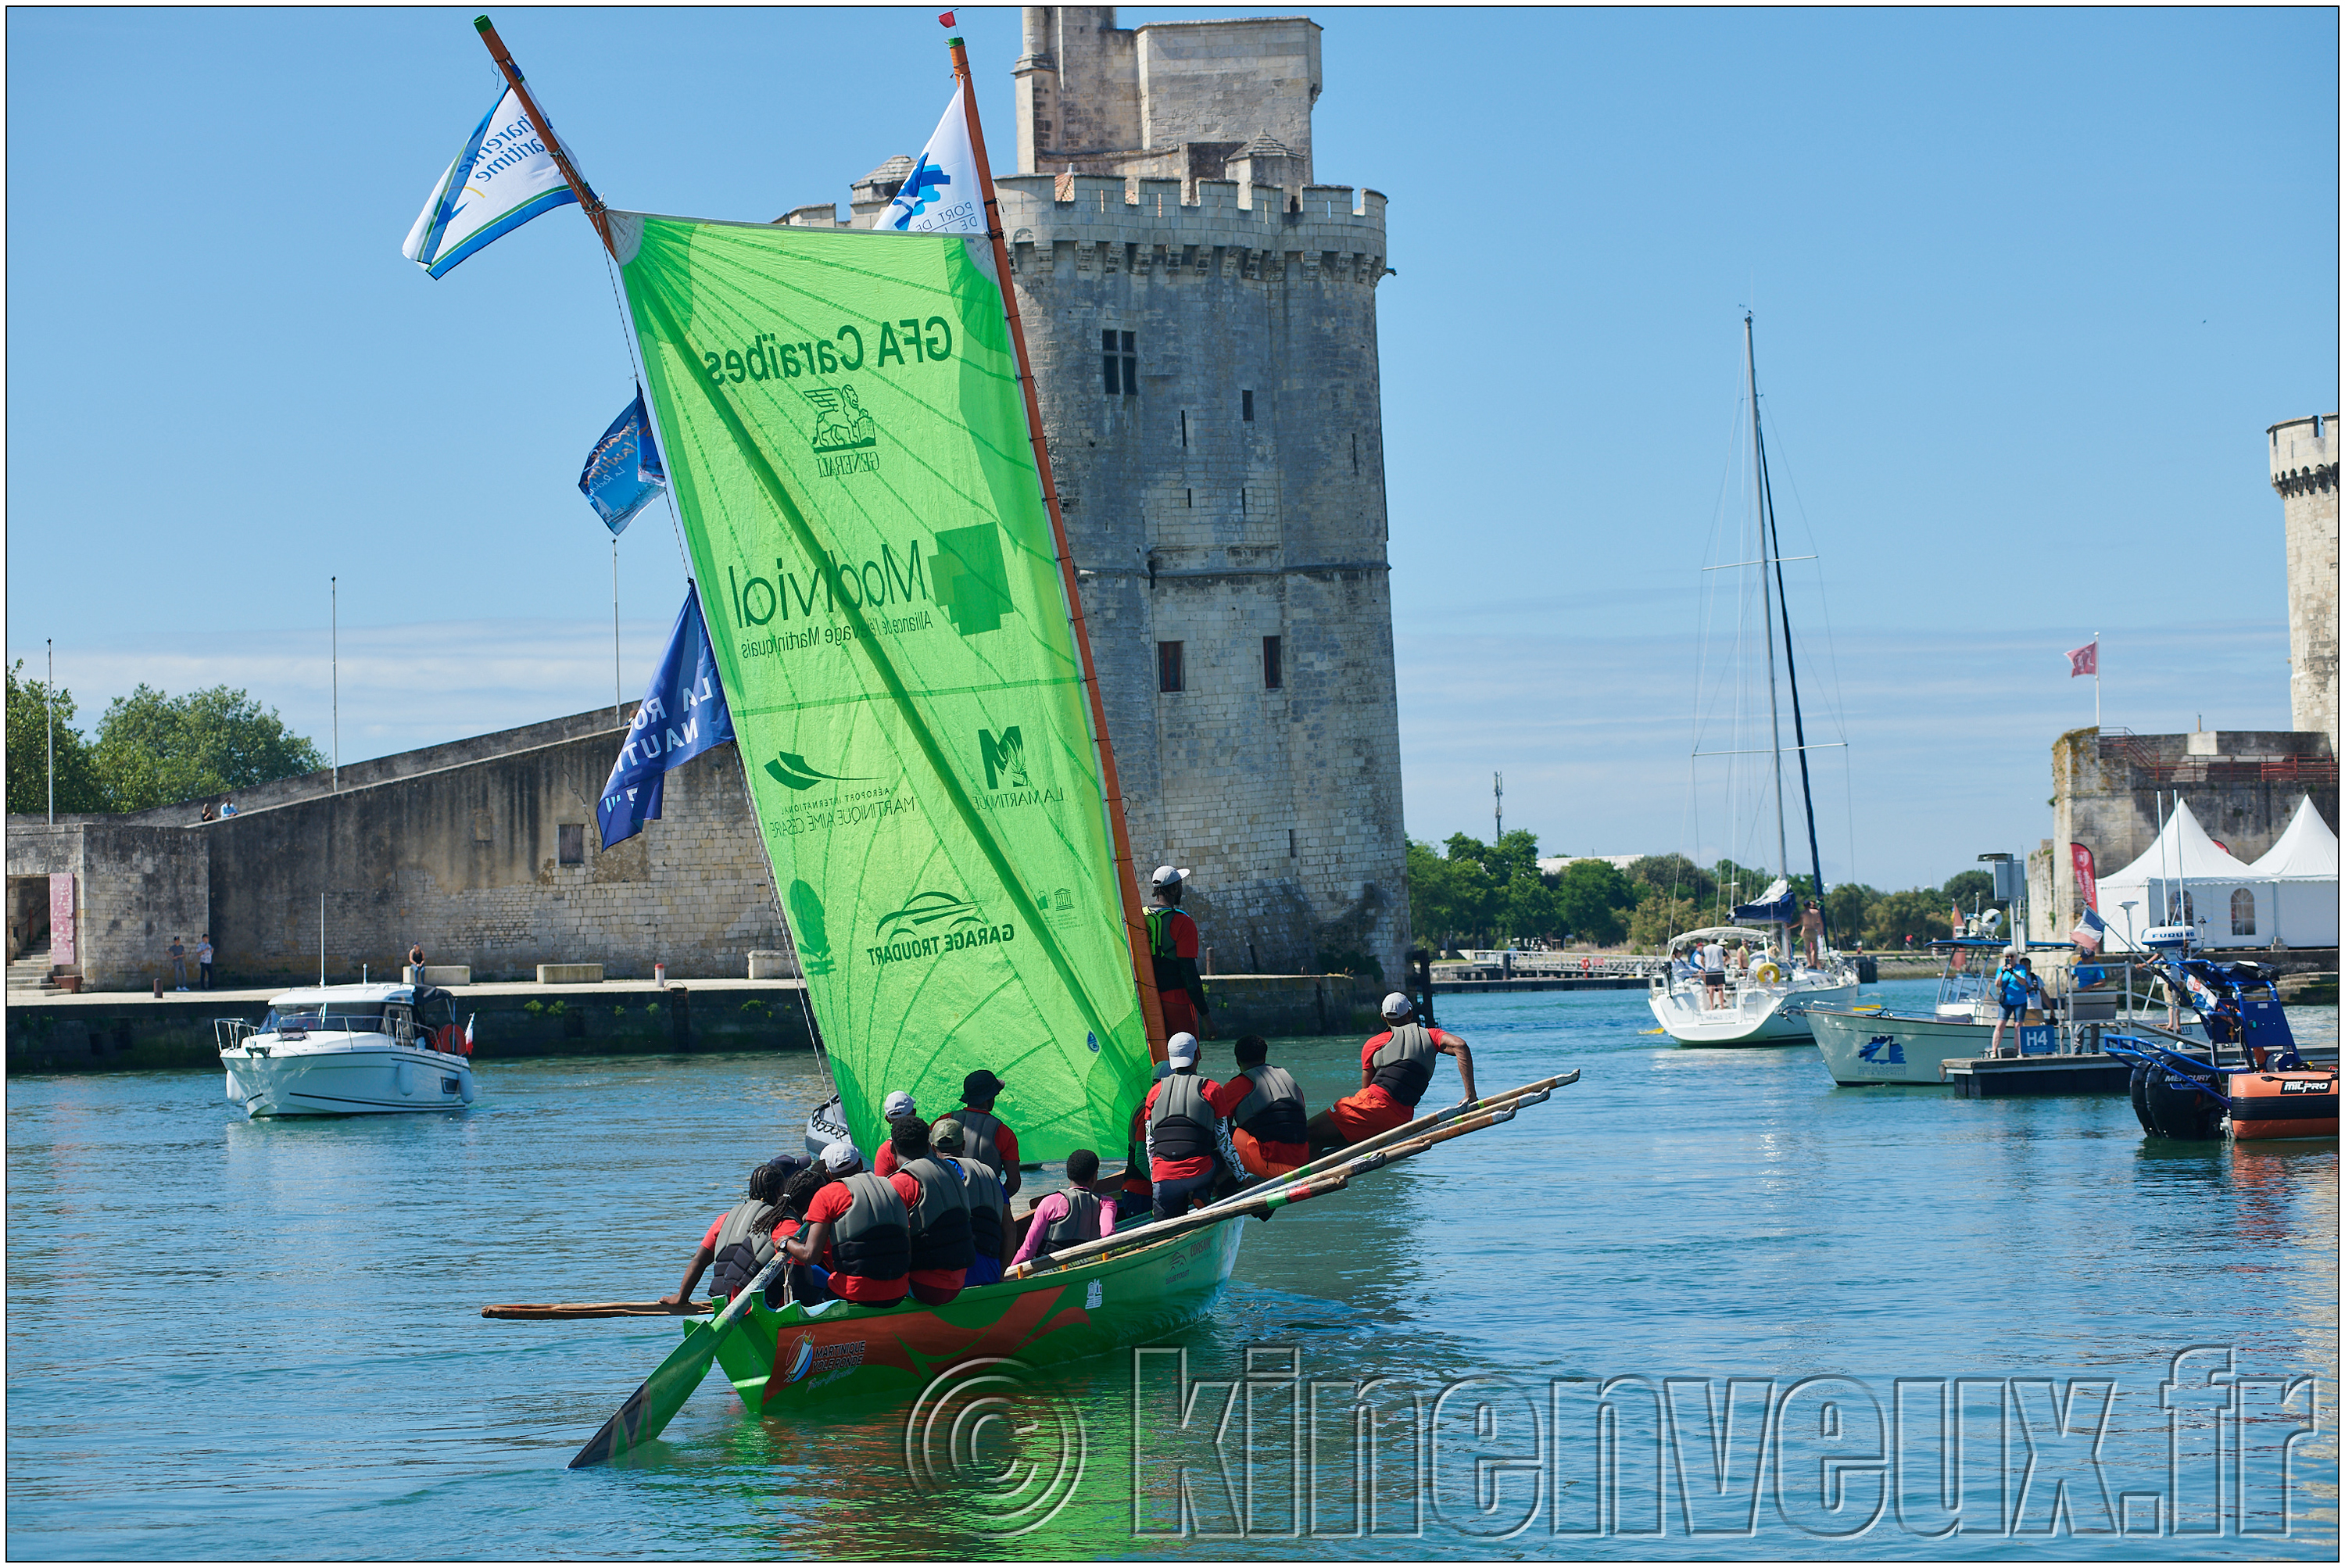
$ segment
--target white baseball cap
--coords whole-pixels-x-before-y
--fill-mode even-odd
[[[820,1160],[825,1170],[835,1175],[849,1174],[860,1167],[863,1162],[859,1152],[852,1143],[842,1140],[831,1143],[823,1151]]]
[[[909,1092],[899,1091],[890,1092],[883,1103],[883,1118],[891,1122],[901,1120],[917,1115],[914,1098]]]
[[[1406,993],[1393,993],[1387,994],[1381,1005],[1381,1015],[1387,1020],[1399,1020],[1406,1018],[1413,1011],[1413,1005]]]
[[[1174,1064],[1193,1065],[1198,1056],[1199,1044],[1195,1035],[1185,1031],[1172,1034],[1167,1044],[1167,1061]]]
[[[1180,868],[1166,865],[1156,868],[1152,878],[1152,885],[1160,888],[1185,881],[1191,874],[1189,869]]]

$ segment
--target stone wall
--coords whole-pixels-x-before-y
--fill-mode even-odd
[[[173,975],[167,950],[176,936],[188,950],[188,974],[194,976],[193,951],[208,926],[209,843],[198,832],[104,818],[65,820],[51,828],[39,819],[23,817],[7,822],[6,865],[10,877],[72,872],[76,879],[76,963],[66,967],[92,990],[147,989],[156,979],[170,985]]]
[[[2291,716],[2295,729],[2327,733],[2333,756],[2339,746],[2339,644],[2340,525],[2338,415],[2330,414],[2281,423],[2269,428],[2270,482],[2283,500],[2286,536],[2287,592],[2290,634]]]
[[[2284,830],[2300,798],[2309,794],[2332,831],[2338,823],[2338,770],[2330,738],[2326,733],[2207,731],[2156,737],[2088,728],[2064,734],[2053,745],[2054,836],[2042,851],[2049,863],[2035,874],[2033,931],[2043,940],[2065,940],[2079,908],[2076,876],[2065,860],[2070,842],[2083,843],[2094,853],[2096,876],[2120,871],[2149,849],[2177,793],[2209,834],[2242,860],[2252,861],[2267,851]],[[2048,907],[2042,901],[2046,880],[2052,895]]]

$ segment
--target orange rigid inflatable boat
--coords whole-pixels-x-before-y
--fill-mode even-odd
[[[2229,1131],[2235,1140],[2335,1137],[2339,1135],[2339,1074],[2335,1070],[2236,1071],[2228,1075]]]

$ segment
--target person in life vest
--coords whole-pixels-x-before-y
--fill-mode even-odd
[[[1167,1045],[1168,1074],[1151,1089],[1143,1105],[1146,1149],[1152,1182],[1152,1207],[1154,1217],[1164,1220],[1182,1214],[1213,1184],[1220,1164],[1216,1149],[1222,1119],[1210,1096],[1222,1086],[1195,1074],[1199,1043],[1194,1035],[1184,1032],[1172,1035]]]
[[[1089,1189],[1098,1180],[1100,1161],[1095,1152],[1081,1148],[1070,1154],[1065,1166],[1071,1187],[1046,1195],[1033,1207],[1025,1237],[1011,1261],[1014,1266],[1082,1242],[1113,1235],[1119,1207],[1114,1198],[1103,1198]]]
[[[1151,1203],[1153,1188],[1146,1149],[1147,1105],[1145,1099],[1135,1107],[1129,1124],[1125,1169],[1115,1181],[1116,1193],[1128,1215]],[[1152,1070],[1155,1080],[1161,1083],[1172,1071],[1168,1063],[1158,1062]]]
[[[1000,1173],[966,1152],[966,1131],[955,1118],[940,1118],[929,1130],[931,1147],[960,1170],[969,1214],[969,1228],[974,1254],[963,1284],[970,1288],[998,1282],[1014,1249],[1010,1198]]]
[[[883,1103],[882,1112],[885,1130],[873,1161],[873,1168],[878,1176],[890,1176],[898,1166],[892,1139],[893,1129],[901,1122],[918,1115],[914,1096],[907,1091],[898,1090],[888,1094]]]
[[[705,1271],[715,1266],[712,1292],[728,1298],[745,1287],[772,1257],[771,1214],[787,1171],[777,1172],[771,1165],[759,1165],[750,1174],[746,1197],[716,1217],[692,1257],[681,1285],[660,1303],[675,1310],[685,1309]]]
[[[1466,1103],[1477,1098],[1471,1054],[1466,1041],[1439,1029],[1409,1021],[1414,1008],[1406,996],[1396,992],[1386,996],[1380,1011],[1390,1028],[1365,1042],[1362,1054],[1362,1087],[1310,1120],[1309,1141],[1313,1153],[1328,1153],[1414,1120],[1417,1105],[1427,1088],[1439,1054],[1456,1058]]]
[[[862,1168],[862,1158],[852,1144],[841,1140],[824,1149],[820,1165],[835,1179],[820,1189],[807,1207],[805,1227],[781,1245],[793,1262],[805,1265],[809,1292],[817,1302],[836,1298],[866,1306],[888,1306],[901,1302],[909,1292],[910,1268],[910,1206],[920,1197],[921,1185],[902,1172],[884,1178]]]
[[[974,1256],[969,1196],[961,1166],[932,1149],[929,1125],[914,1116],[896,1124],[891,1137],[898,1159],[896,1179],[909,1178],[916,1184],[916,1193],[908,1195],[909,1234],[909,1287],[911,1295],[926,1305],[941,1307],[955,1298],[963,1288]]]
[[[1284,1069],[1267,1064],[1267,1042],[1258,1034],[1241,1037],[1233,1049],[1239,1071],[1224,1088],[1235,1153],[1244,1168],[1256,1177],[1282,1176],[1308,1162],[1310,1156],[1306,1110],[1300,1085]]]
[[[965,1075],[962,1092],[963,1106],[950,1115],[962,1126],[967,1155],[996,1171],[1001,1177],[1007,1196],[1014,1196],[1022,1187],[1018,1141],[1015,1133],[992,1113],[996,1101],[1005,1085],[990,1070],[980,1069]]]
[[[1198,968],[1199,939],[1194,920],[1179,908],[1189,871],[1168,866],[1158,867],[1152,878],[1152,904],[1144,911],[1156,986],[1167,1033],[1193,1032],[1207,1039],[1214,1037],[1204,990]]]
[[[776,1206],[769,1213],[775,1223],[769,1235],[775,1250],[779,1252],[787,1241],[804,1228],[807,1208],[822,1189],[837,1180],[819,1161],[781,1156],[769,1163],[777,1169],[793,1171],[782,1182]],[[779,1287],[785,1299],[810,1305],[827,1298],[814,1291],[811,1276],[804,1264],[791,1263],[785,1268]],[[773,1288],[768,1288],[768,1305],[774,1305]]]
[[[2025,1023],[2025,1014],[2030,1003],[2030,993],[2040,988],[2040,982],[2032,974],[2029,961],[2015,949],[2006,952],[2004,964],[1994,976],[1991,987],[2001,1007],[1990,1041],[1989,1058],[2001,1055],[2000,1038],[2007,1023],[2015,1030]],[[2013,1054],[2020,1054],[2015,1041]]]

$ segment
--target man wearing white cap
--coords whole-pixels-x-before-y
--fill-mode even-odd
[[[1168,1033],[1193,1032],[1208,1039],[1214,1035],[1198,969],[1199,934],[1193,919],[1179,908],[1189,871],[1167,865],[1156,868],[1152,879],[1152,903],[1145,911],[1157,989]]]
[[[904,1173],[883,1178],[863,1169],[861,1156],[852,1145],[842,1141],[827,1145],[819,1159],[824,1171],[838,1179],[822,1187],[807,1207],[805,1227],[781,1243],[781,1250],[805,1269],[810,1294],[816,1301],[834,1298],[870,1306],[893,1305],[909,1294],[910,1254],[909,1210],[920,1195],[920,1183]]]
[[[1362,1088],[1311,1119],[1308,1131],[1314,1154],[1341,1148],[1412,1121],[1440,1054],[1456,1058],[1467,1102],[1477,1098],[1470,1050],[1463,1039],[1410,1019],[1414,1007],[1405,993],[1388,993],[1380,1009],[1388,1029],[1366,1040],[1362,1052]]]
[[[1193,1198],[1210,1188],[1216,1177],[1216,1145],[1222,1139],[1221,1119],[1211,1098],[1222,1086],[1195,1074],[1199,1044],[1193,1033],[1173,1033],[1167,1045],[1168,1074],[1152,1085],[1142,1105],[1146,1151],[1152,1180],[1153,1217],[1162,1220],[1185,1213]]]
[[[918,1114],[914,1097],[909,1092],[898,1090],[888,1094],[883,1103],[882,1112],[885,1126],[873,1164],[874,1172],[882,1176],[893,1176],[898,1166],[892,1142],[893,1131],[897,1125],[908,1119],[917,1119]]]

